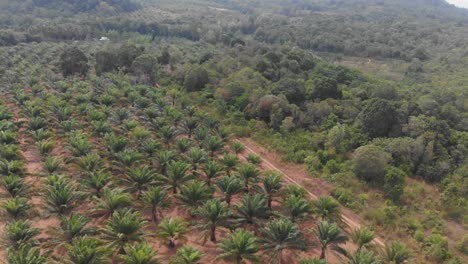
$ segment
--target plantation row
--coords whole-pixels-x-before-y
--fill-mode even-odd
[[[9,263],[130,263],[179,263],[206,263],[223,260],[232,263],[256,262],[271,263],[303,258],[302,263],[326,263],[327,258],[336,260],[338,255],[329,253],[332,249],[338,251],[344,263],[402,263],[411,256],[401,244],[393,243],[381,250],[372,245],[374,233],[366,228],[352,230],[348,238],[344,233],[339,204],[330,197],[321,197],[316,201],[310,201],[305,190],[298,186],[285,184],[277,171],[260,171],[261,158],[254,155],[243,156],[244,145],[229,139],[228,133],[218,128],[218,122],[208,115],[188,105],[185,100],[171,95],[166,88],[154,88],[146,86],[133,86],[121,75],[111,75],[87,82],[76,80],[50,82],[33,71],[26,84],[13,84],[9,89],[10,93],[0,107],[1,181],[5,222],[4,238],[8,245],[8,259]],[[40,162],[38,168],[28,169],[31,157],[25,157],[23,149],[31,149]]]

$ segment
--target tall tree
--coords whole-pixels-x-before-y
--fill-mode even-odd
[[[216,242],[216,231],[217,227],[222,226],[226,226],[228,223],[228,219],[230,215],[228,206],[225,202],[221,202],[220,200],[215,198],[207,201],[196,211],[196,215],[198,216],[199,220],[197,221],[196,228],[202,230],[206,242],[208,236],[211,242]]]
[[[314,231],[321,245],[321,252],[320,259],[326,259],[326,252],[329,247],[331,247],[337,251],[339,245],[345,243],[348,239],[344,234],[340,228],[334,223],[324,222],[320,222]]]

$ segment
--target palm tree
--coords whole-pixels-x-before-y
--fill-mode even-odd
[[[172,218],[164,218],[158,226],[156,236],[159,238],[168,242],[169,247],[174,248],[176,245],[176,241],[181,240],[179,241],[184,241],[187,239],[185,235],[189,232],[188,223],[182,219],[177,217]]]
[[[25,244],[21,244],[17,249],[8,251],[8,256],[7,256],[9,264],[44,264],[48,263],[47,260],[48,262],[47,256],[43,255],[41,255],[40,250],[40,249],[34,247],[30,244],[26,243]]]
[[[205,242],[209,236],[211,242],[216,242],[216,230],[218,226],[224,226],[228,223],[229,213],[229,209],[226,203],[222,202],[218,199],[212,199],[205,202],[202,207],[197,210],[196,215],[201,219],[196,223],[196,228],[203,231],[204,235],[204,240]]]
[[[82,195],[76,191],[75,187],[68,179],[64,178],[65,180],[56,184],[48,186],[46,190],[45,205],[45,209],[51,214],[63,215],[67,214],[73,210],[78,204],[82,197]]]
[[[96,171],[90,172],[85,174],[84,184],[91,189],[92,189],[94,195],[98,198],[100,198],[102,189],[111,181],[111,177],[110,173],[106,172],[103,170],[98,170],[100,171]]]
[[[230,206],[232,196],[239,193],[243,190],[243,184],[242,180],[237,177],[233,177],[225,176],[217,180],[216,184],[218,188],[224,195],[224,199],[226,203]]]
[[[346,250],[342,249],[341,250],[340,254],[341,252],[347,259],[347,261],[342,263],[347,264],[382,264],[382,262],[376,257],[372,251],[360,250],[362,251],[357,251],[354,253],[352,253]]]
[[[175,144],[179,152],[180,153],[182,154],[187,152],[190,149],[192,142],[190,139],[184,138],[182,138],[178,140],[177,139],[176,144]]]
[[[340,228],[334,223],[330,223],[325,221],[326,222],[320,222],[317,227],[314,231],[321,245],[321,252],[320,259],[326,259],[326,250],[330,247],[336,250],[340,244],[345,243],[348,239],[344,234]]]
[[[207,153],[202,149],[198,148],[191,148],[187,156],[188,161],[189,161],[192,166],[192,172],[195,176],[195,174],[199,166],[206,161],[207,157]]]
[[[18,219],[27,216],[32,206],[28,203],[28,199],[21,197],[14,197],[16,198],[12,198],[8,199],[1,204],[1,206],[10,217],[14,219]]]
[[[156,176],[150,168],[146,166],[141,167],[129,169],[128,172],[123,180],[124,184],[127,185],[127,191],[131,192],[136,193],[136,199],[138,200],[141,198],[142,192],[150,187],[156,183]]]
[[[24,178],[21,177],[14,174],[11,174],[6,176],[0,181],[0,185],[6,190],[11,197],[23,196],[27,194],[28,188],[28,184],[27,186],[24,182]]]
[[[124,193],[124,191],[120,188],[112,188],[114,189],[107,188],[102,192],[102,197],[95,199],[97,201],[95,210],[93,210],[95,214],[105,216],[103,217],[108,217],[112,216],[115,211],[117,210],[131,205],[132,201],[131,197],[128,193]]]
[[[241,143],[236,141],[231,144],[231,148],[235,153],[237,155],[245,150],[245,146]]]
[[[353,229],[350,235],[351,240],[355,243],[358,247],[357,251],[359,251],[364,247],[368,249],[369,249],[370,244],[374,238],[374,232],[365,227],[363,227],[359,228]]]
[[[165,150],[167,151],[161,151],[159,154],[158,158],[159,166],[159,170],[161,174],[165,175],[167,171],[167,168],[172,161],[175,160],[176,156],[176,155],[174,152]]]
[[[258,225],[260,219],[267,219],[271,213],[270,209],[266,205],[266,198],[261,194],[248,194],[241,197],[241,204],[236,204],[235,207],[239,215],[237,216],[239,223],[244,224],[254,225]]]
[[[37,242],[32,239],[40,233],[40,231],[38,228],[31,228],[31,223],[27,220],[17,220],[7,224],[5,227],[6,238],[11,245],[14,249],[18,249],[21,244],[28,243],[33,245]]]
[[[152,187],[146,191],[143,195],[143,200],[151,209],[152,221],[157,223],[158,219],[158,213],[161,214],[160,209],[167,208],[171,205],[169,200],[167,191],[164,190],[158,187]]]
[[[322,259],[314,258],[306,258],[308,259],[303,259],[299,261],[299,264],[327,264],[326,260]]]
[[[208,161],[203,167],[203,171],[206,177],[206,184],[209,186],[211,186],[211,181],[219,175],[222,169],[222,167],[216,162],[212,161]]]
[[[255,181],[257,181],[256,180],[260,174],[260,172],[256,167],[255,165],[251,164],[245,164],[241,166],[237,169],[239,177],[244,180],[244,186],[248,193],[249,187],[249,183]]]
[[[146,220],[142,219],[140,213],[128,208],[124,208],[114,212],[111,219],[107,220],[105,226],[102,230],[103,235],[104,235],[103,239],[108,242],[108,247],[116,250],[123,255],[125,253],[124,248],[128,243],[134,242],[138,242],[143,240],[144,233],[141,228],[146,224]]]
[[[341,222],[341,211],[339,203],[331,197],[329,196],[320,196],[314,203],[314,210],[313,208],[314,213],[318,215],[321,220],[324,221]]]
[[[71,244],[68,248],[68,256],[69,260],[64,263],[77,264],[108,264],[109,262],[108,257],[110,253],[108,248],[102,246],[102,242],[98,239],[84,236],[86,237],[80,237],[73,239]]]
[[[275,171],[268,171],[265,177],[261,179],[262,185],[262,190],[265,194],[267,198],[267,205],[270,209],[274,196],[280,192],[282,187],[282,183],[281,174]]]
[[[257,244],[258,240],[251,232],[246,231],[242,229],[240,229],[228,235],[229,237],[222,239],[218,246],[220,252],[217,258],[221,259],[225,259],[235,261],[236,264],[240,264],[245,263],[244,260],[248,260],[252,262],[258,262],[259,260],[257,256],[255,255],[259,249]]]
[[[127,245],[124,250],[125,250],[125,254],[121,256],[121,261],[122,259],[123,264],[156,264],[160,263],[160,262],[156,260],[156,251],[145,243],[138,243],[134,245]]]
[[[86,226],[90,221],[90,219],[84,216],[77,214],[71,214],[69,218],[62,216],[60,218],[60,227],[53,230],[54,233],[58,233],[60,237],[55,237],[52,242],[52,245],[57,246],[63,245],[64,243],[69,244],[76,238],[95,234],[95,230],[91,228],[87,228]]]
[[[208,136],[208,129],[206,127],[202,127],[198,129],[197,129],[195,133],[195,139],[198,143],[199,147],[202,147],[203,143],[204,143]]]
[[[223,149],[224,145],[224,143],[222,139],[220,137],[216,136],[210,136],[206,139],[205,144],[206,148],[210,153],[210,157],[212,157],[213,158],[215,153]]]
[[[311,213],[312,209],[309,201],[303,198],[296,196],[290,195],[292,196],[287,197],[283,203],[282,206],[284,214],[289,217],[292,222],[295,222],[297,219],[304,218]]]
[[[392,242],[391,244],[386,244],[381,254],[380,254],[383,259],[386,263],[402,264],[404,263],[411,258],[411,253],[408,248],[404,245],[400,243],[396,242]]]
[[[181,185],[188,181],[192,178],[191,176],[187,174],[187,172],[190,168],[190,166],[184,162],[180,161],[175,161],[170,163],[167,169],[167,175],[162,178],[163,183],[167,185],[171,188],[173,194],[176,194]]]
[[[159,129],[160,138],[161,137],[166,145],[168,145],[170,142],[176,138],[179,132],[174,128],[169,126],[164,126]]]
[[[44,171],[48,173],[48,174],[57,173],[63,170],[64,168],[62,161],[58,158],[54,157],[46,157],[43,163],[43,167]]]
[[[224,165],[226,171],[226,175],[231,176],[231,171],[235,168],[239,161],[239,159],[237,155],[226,153],[222,159],[220,160],[223,165]]]
[[[283,250],[304,250],[307,246],[304,238],[304,234],[299,230],[298,226],[288,219],[281,218],[269,222],[265,227],[260,230],[263,236],[261,240],[261,247],[265,254],[276,260],[278,264],[283,263]]]
[[[176,198],[179,200],[182,205],[191,209],[192,211],[199,206],[212,197],[213,192],[211,188],[207,187],[204,182],[197,180],[193,180],[186,184],[181,186],[179,194],[176,194]]]
[[[198,126],[198,120],[192,117],[191,117],[184,119],[182,122],[182,130],[188,137],[190,139],[197,128]]]
[[[206,254],[193,247],[189,246],[183,246],[177,250],[176,255],[171,258],[169,263],[172,264],[197,264],[201,263],[199,262]]]

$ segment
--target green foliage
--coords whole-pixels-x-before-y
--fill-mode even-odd
[[[354,165],[354,171],[357,176],[366,181],[376,183],[381,183],[385,181],[385,170],[388,164],[391,160],[391,156],[382,149],[374,145],[367,145],[357,149],[354,155],[353,161]]]
[[[60,66],[63,76],[66,77],[74,75],[86,76],[89,69],[88,59],[84,53],[76,47],[70,47],[65,50],[60,56]]]
[[[182,219],[178,217],[172,218],[164,218],[158,226],[156,236],[160,239],[168,242],[168,246],[172,248],[176,246],[176,241],[184,241],[188,238],[185,235],[189,232],[188,223]]]
[[[177,250],[176,255],[170,258],[170,264],[195,264],[199,263],[200,259],[202,259],[205,255],[204,253],[195,248],[188,246],[183,246]]]
[[[244,260],[256,262],[260,259],[255,255],[259,249],[258,244],[258,239],[251,233],[242,229],[232,232],[228,237],[221,240],[218,246],[220,253],[217,258],[231,260],[237,264],[245,263]]]
[[[399,201],[402,194],[403,194],[405,183],[406,173],[399,169],[395,167],[390,167],[386,170],[383,188],[385,193],[385,196],[395,202]]]

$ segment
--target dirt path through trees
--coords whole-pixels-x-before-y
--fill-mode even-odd
[[[277,154],[262,147],[250,139],[242,138],[238,140],[246,147],[244,154],[245,158],[248,154],[255,154],[261,157],[262,161],[262,168],[268,170],[275,170],[281,173],[286,181],[292,184],[303,186],[312,200],[316,200],[318,196],[330,194],[331,186],[322,179],[311,177],[304,167],[303,165],[282,162],[280,158]],[[349,228],[350,229],[360,228],[362,220],[357,214],[348,209],[343,207],[342,210],[342,218]],[[383,240],[377,236],[373,241],[380,246],[384,246]]]

